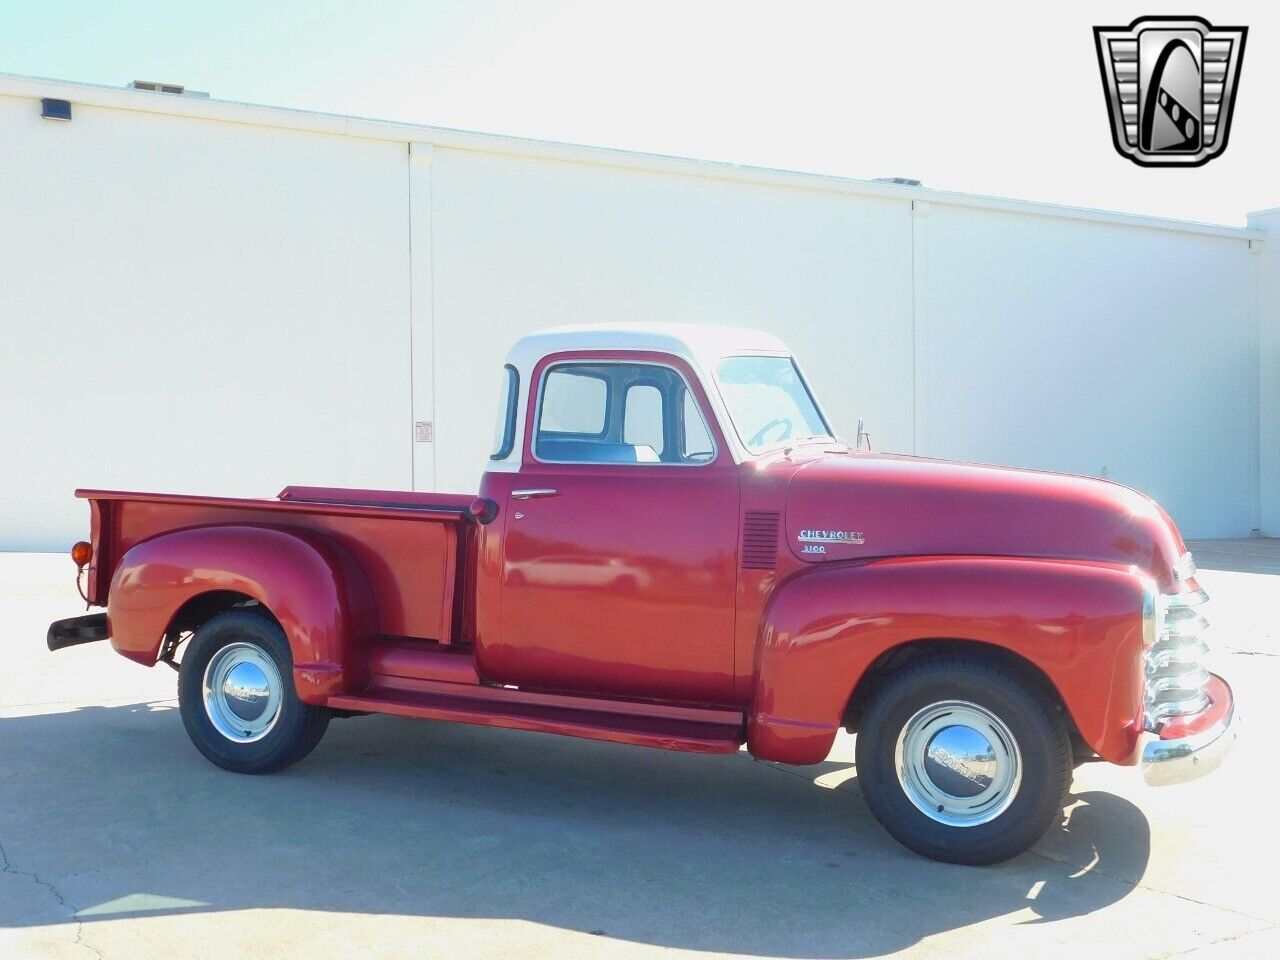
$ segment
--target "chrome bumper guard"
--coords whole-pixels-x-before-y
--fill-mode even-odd
[[[1209,774],[1220,766],[1237,740],[1240,723],[1235,708],[1234,699],[1225,683],[1215,677],[1227,691],[1228,700],[1220,718],[1205,729],[1181,738],[1173,739],[1160,739],[1153,735],[1142,749],[1141,764],[1143,776],[1149,786],[1162,786],[1183,783]]]

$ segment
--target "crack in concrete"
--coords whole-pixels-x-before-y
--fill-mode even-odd
[[[1180,951],[1162,954],[1157,960],[1169,960],[1176,957],[1185,957],[1206,949],[1237,941],[1276,930],[1278,925],[1273,924],[1257,930],[1247,931],[1223,937]]]
[[[1106,879],[1161,896],[1170,897],[1188,903],[1219,911],[1250,920],[1266,923],[1275,923],[1271,919],[1207,901],[1197,899],[1172,891],[1148,885],[1140,880],[1135,881],[1109,873],[1104,870],[1092,869],[1086,875]],[[1084,865],[1067,858],[1056,857],[1032,848],[1030,853],[1048,861],[1083,870]]]
[[[27,877],[37,885],[47,890],[68,913],[76,928],[73,942],[90,952],[98,960],[104,960],[102,953],[84,939],[83,922],[79,919],[77,910],[56,887],[53,883],[43,879],[32,871],[20,870],[13,867],[3,844],[0,844],[0,873],[16,876]]]

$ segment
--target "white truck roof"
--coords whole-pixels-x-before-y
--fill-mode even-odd
[[[791,354],[785,344],[774,335],[756,330],[726,326],[689,323],[654,323],[628,324],[575,324],[552,327],[533,332],[517,341],[509,352],[507,361],[524,376],[530,374],[538,361],[549,354],[578,350],[634,350],[668,353],[685,360],[701,373],[713,366],[716,361],[726,356],[746,353]]]
[[[515,443],[507,457],[489,462],[488,469],[501,472],[515,472],[520,466],[528,396],[533,372],[539,361],[548,355],[565,352],[589,350],[629,350],[670,354],[687,362],[706,389],[712,414],[721,425],[729,422],[720,392],[712,388],[711,372],[717,361],[727,356],[753,354],[790,356],[791,352],[777,336],[757,330],[705,324],[652,322],[620,324],[575,324],[546,328],[527,335],[516,342],[508,353],[506,362],[519,374]],[[725,438],[735,461],[741,462],[749,455],[733,430],[727,429]]]

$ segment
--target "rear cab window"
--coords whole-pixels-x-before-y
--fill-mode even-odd
[[[498,413],[490,456],[490,460],[503,460],[510,454],[514,446],[515,436],[515,427],[518,399],[519,375],[515,368],[508,364],[503,367],[499,398]]]

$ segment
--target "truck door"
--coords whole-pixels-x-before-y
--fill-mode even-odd
[[[479,651],[481,673],[487,678],[530,688],[714,704],[732,703],[738,473],[693,372],[676,358],[638,353],[626,359],[571,355],[547,358],[534,373],[523,463],[507,502],[500,637]]]

